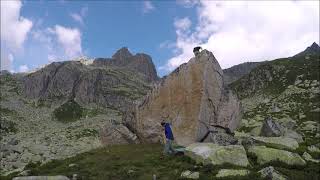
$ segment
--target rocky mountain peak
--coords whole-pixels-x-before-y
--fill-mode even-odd
[[[320,52],[320,48],[318,44],[315,42],[311,45],[311,46],[307,48],[308,50],[308,48],[313,51],[318,52]]]
[[[124,60],[133,56],[130,51],[129,51],[127,47],[122,47],[122,48],[116,51],[116,53],[111,57],[114,59],[120,60]]]
[[[313,54],[320,54],[320,49],[319,45],[315,42],[313,42],[313,44],[305,49],[305,50],[301,52],[294,56],[303,56]]]

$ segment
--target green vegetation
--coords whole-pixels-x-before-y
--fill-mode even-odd
[[[254,69],[248,74],[244,76],[238,80],[229,85],[230,87],[237,92],[238,96],[242,99],[250,96],[257,93],[263,93],[272,95],[276,95],[284,91],[287,86],[293,84],[299,75],[303,75],[301,78],[302,81],[307,80],[319,80],[319,70],[320,60],[318,55],[310,55],[308,60],[305,59],[304,56],[277,59],[272,61],[267,62],[261,65]]]
[[[93,129],[85,129],[75,135],[76,138],[78,139],[83,137],[98,136],[98,134],[99,134],[97,130]]]
[[[77,155],[73,157],[62,160],[55,160],[43,165],[39,165],[42,163],[31,163],[27,165],[26,170],[31,170],[31,175],[64,175],[71,178],[73,174],[78,174],[79,180],[118,179],[116,180],[129,179],[147,180],[152,179],[153,175],[155,174],[159,180],[168,179],[168,180],[181,179],[180,176],[183,171],[187,170],[200,172],[200,180],[219,179],[214,177],[220,169],[244,169],[226,164],[222,166],[216,166],[208,165],[204,166],[197,164],[193,160],[186,156],[166,156],[162,154],[162,145],[156,144],[139,144],[137,145],[118,145],[101,148]],[[251,165],[248,169],[251,173],[247,176],[243,177],[218,178],[221,179],[253,179],[251,180],[261,179],[258,173],[262,168],[272,165],[281,173],[286,176],[291,180],[316,179],[320,179],[320,174],[318,170],[320,168],[320,164],[308,163],[306,167],[301,167],[289,166],[285,164],[277,162],[273,162],[263,165],[258,165],[256,162],[256,157],[248,154],[249,161]],[[6,177],[1,177],[1,179],[10,179],[15,176],[13,174]],[[71,164],[75,164],[72,166],[68,166]]]
[[[220,168],[227,168],[230,166],[222,166],[220,167],[196,165],[194,161],[188,157],[184,156],[166,156],[162,154],[163,149],[162,145],[156,144],[140,144],[136,145],[119,145],[101,148],[77,155],[71,158],[60,160],[54,160],[41,166],[40,163],[29,164],[25,169],[31,170],[31,175],[65,175],[71,178],[73,174],[78,174],[79,180],[88,180],[111,179],[121,180],[132,179],[149,180],[153,178],[154,173],[159,180],[170,180],[179,179],[182,172],[186,170],[196,171],[200,172],[200,179],[206,180],[207,179],[216,179],[214,176],[216,175]],[[245,177],[222,178],[225,179],[260,179],[254,172]],[[14,176],[7,176],[8,180]],[[69,167],[70,164],[76,164],[73,166]]]
[[[16,133],[18,131],[16,127],[17,125],[17,124],[11,121],[7,120],[2,116],[0,116],[0,140],[2,140],[2,137],[7,134],[10,133]]]
[[[73,100],[70,100],[68,101],[59,107],[54,110],[53,115],[54,119],[55,119],[62,122],[66,123],[71,122],[78,120],[82,117],[84,109],[83,111],[83,109],[78,103]]]

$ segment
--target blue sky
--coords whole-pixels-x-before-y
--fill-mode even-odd
[[[258,61],[290,56],[303,50],[313,42],[319,43],[319,2],[284,1],[279,3],[275,2],[232,2],[187,0],[175,1],[61,1],[9,1],[1,1],[1,69],[6,69],[16,72],[23,72],[32,70],[54,61],[73,59],[80,56],[95,57],[111,57],[116,50],[125,46],[133,53],[143,52],[151,55],[160,76],[167,74],[181,64],[188,61],[192,56],[192,49],[196,44],[213,51],[223,69],[247,61]]]

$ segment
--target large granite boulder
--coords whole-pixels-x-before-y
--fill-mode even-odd
[[[239,101],[232,91],[225,88],[223,81],[223,72],[218,62],[212,53],[204,49],[199,55],[190,59],[188,63],[183,64],[170,74],[162,79],[159,83],[155,85],[151,93],[148,94],[143,101],[139,103],[126,114],[124,121],[138,136],[142,141],[149,142],[159,142],[161,138],[162,129],[159,123],[163,120],[167,121],[171,123],[176,142],[181,145],[188,145],[195,142],[202,142],[210,137],[212,127],[221,127],[232,133],[239,125],[241,118],[241,105]]]
[[[285,137],[252,137],[253,140],[260,144],[262,144],[268,147],[277,148],[277,149],[292,150],[290,151],[296,150],[299,146],[298,142],[294,139]]]
[[[253,146],[248,149],[248,153],[249,153],[257,157],[257,163],[261,165],[262,165],[273,162],[280,162],[285,164],[289,166],[302,166],[306,165],[306,162],[301,158],[299,154],[283,150],[268,148],[264,146]]]
[[[217,165],[223,165],[227,164],[235,166],[246,167],[250,164],[247,158],[246,152],[243,146],[239,145],[233,145],[223,146],[211,143],[195,143],[186,147],[186,155],[190,157],[196,161],[197,163]]]

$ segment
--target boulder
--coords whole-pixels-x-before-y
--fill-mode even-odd
[[[282,130],[283,132],[283,127],[278,123],[274,121],[273,121],[271,117],[267,117],[264,121],[262,127],[260,135],[262,136],[271,137],[277,137],[282,135],[283,134]]]
[[[102,144],[106,145],[123,144],[135,144],[139,143],[139,141],[136,135],[129,130],[126,126],[120,123],[113,122],[110,124],[108,124],[104,126],[101,130],[100,135]]]
[[[299,146],[298,142],[295,139],[283,137],[252,137],[255,141],[268,147],[271,147],[279,149],[290,150],[294,150],[298,148]]]
[[[211,142],[215,144],[224,145],[230,145],[235,144],[239,141],[233,135],[227,132],[224,128],[216,127],[211,127],[210,132],[207,137],[202,141],[205,142]]]
[[[60,175],[58,176],[32,176],[16,177],[12,179],[14,180],[69,180],[69,178],[65,176],[60,176]]]
[[[318,145],[310,145],[312,146],[308,146],[307,148],[309,152],[318,153],[320,153],[320,148],[318,147],[316,146]],[[320,145],[319,143],[318,146]]]
[[[192,172],[188,170],[182,172],[180,177],[182,178],[189,179],[199,179],[199,172]]]
[[[243,146],[239,145],[235,145],[221,146],[216,144],[210,143],[196,143],[189,145],[186,149],[185,154],[193,159],[198,163],[207,164],[218,165],[229,164],[234,166],[247,167],[249,164],[247,157],[246,152]]]
[[[223,80],[223,72],[218,62],[210,51],[202,50],[198,56],[190,59],[188,63],[183,64],[166,77],[162,78],[160,82],[155,84],[151,92],[140,102],[139,102],[126,113],[124,117],[124,121],[138,136],[144,142],[159,142],[161,138],[162,130],[160,122],[164,120],[171,123],[174,136],[177,144],[186,146],[195,142],[201,142],[210,137],[210,127],[217,126],[224,128],[229,132],[233,132],[239,125],[241,118],[241,106],[239,101],[232,91],[224,87]]]
[[[293,130],[289,129],[287,129],[284,134],[283,136],[289,138],[294,139],[299,143],[300,143],[304,142],[303,137],[302,135]]]
[[[245,169],[220,169],[217,174],[216,177],[218,178],[229,177],[232,176],[230,177],[234,176],[232,177],[247,176],[250,172],[250,171]]]
[[[273,168],[275,167],[270,166],[268,167],[266,167],[260,170],[259,173],[260,173],[262,178],[270,180],[286,180],[288,179]]]
[[[290,166],[302,166],[306,165],[306,162],[298,155],[300,154],[290,152],[288,151],[270,148],[268,148],[264,146],[253,146],[248,149],[248,153],[252,154],[257,157],[257,163],[261,165],[266,164],[272,162],[279,162],[284,163]]]
[[[309,153],[305,152],[304,152],[302,156],[306,161],[317,163],[320,163],[320,160],[314,159],[312,157]]]

